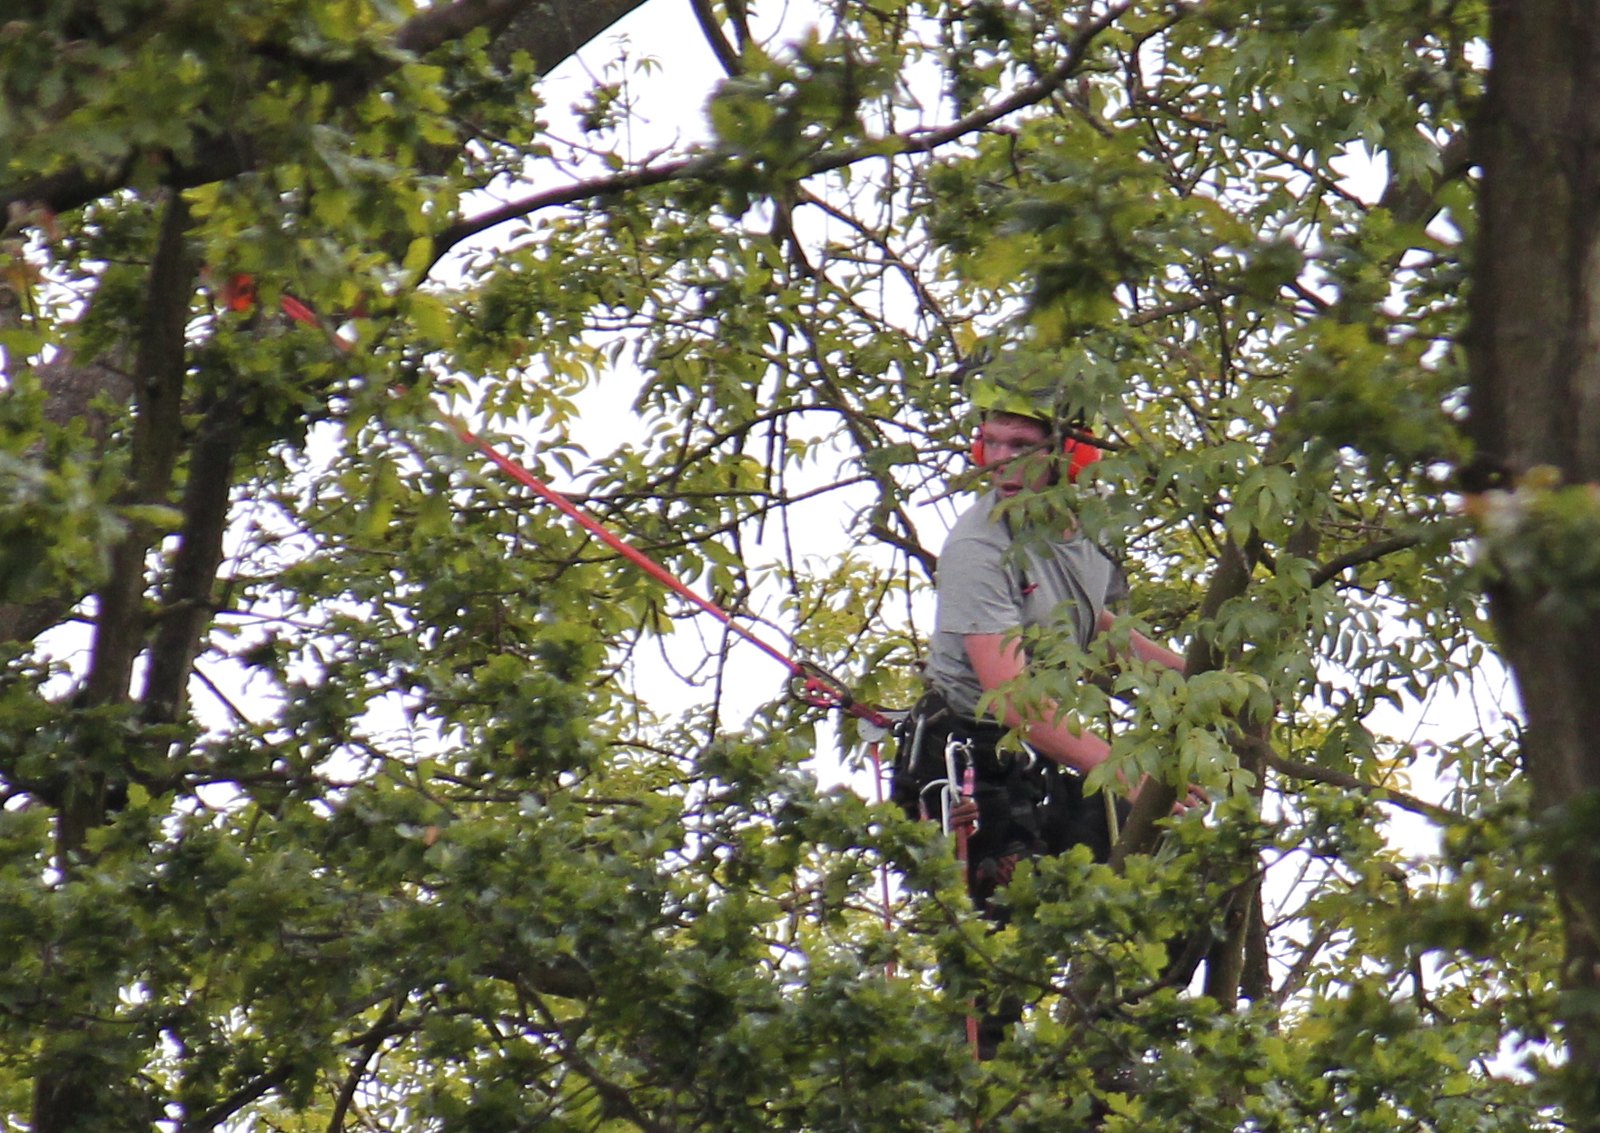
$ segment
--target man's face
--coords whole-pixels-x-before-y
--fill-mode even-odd
[[[985,471],[989,473],[996,492],[1002,498],[1008,498],[1024,491],[1041,491],[1055,480],[1055,462],[1047,448],[1050,435],[1048,427],[1039,420],[999,412],[985,419],[980,427],[980,435],[984,444]]]

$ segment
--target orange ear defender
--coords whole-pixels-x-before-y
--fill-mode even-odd
[[[1091,464],[1101,459],[1102,453],[1098,446],[1070,438],[1066,438],[1063,443],[1062,451],[1068,462],[1067,473],[1069,481],[1075,483],[1083,470]],[[981,435],[974,439],[970,452],[970,459],[981,468],[988,464],[985,444]]]
[[[1093,444],[1068,438],[1064,443],[1063,451],[1068,459],[1068,468],[1067,473],[1069,482],[1076,483],[1081,472],[1090,465],[1100,460],[1103,454],[1101,449]]]

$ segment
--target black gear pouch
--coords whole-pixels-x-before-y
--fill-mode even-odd
[[[1106,796],[1102,791],[1086,796],[1079,776],[1052,766],[1046,772],[1046,796],[1037,809],[1046,853],[1059,854],[1079,844],[1089,846],[1095,861],[1103,863],[1109,860],[1113,840],[1113,832],[1106,806]],[[1126,821],[1132,806],[1124,799],[1113,796],[1118,830]]]

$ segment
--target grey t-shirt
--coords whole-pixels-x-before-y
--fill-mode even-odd
[[[985,494],[957,520],[940,554],[936,577],[937,611],[925,677],[959,715],[974,718],[983,690],[966,654],[963,636],[975,634],[1002,634],[1022,628],[1057,627],[1084,648],[1091,642],[1101,612],[1127,597],[1127,582],[1120,568],[1101,548],[1077,531],[1060,539],[1014,539],[1004,520],[995,514],[997,498],[992,492]]]

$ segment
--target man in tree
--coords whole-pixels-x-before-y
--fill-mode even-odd
[[[952,789],[951,777],[971,767],[975,795],[945,808],[945,822],[972,831],[967,850],[968,885],[975,905],[996,916],[989,904],[997,888],[1007,883],[1019,859],[1087,844],[1100,862],[1109,856],[1118,808],[1109,795],[1085,798],[1080,778],[1105,761],[1111,748],[1106,739],[1080,727],[1054,701],[1023,698],[1016,690],[1040,643],[1067,637],[1081,650],[1112,625],[1112,608],[1128,594],[1118,563],[1080,530],[1074,516],[1052,496],[1063,475],[1072,480],[1100,454],[1069,421],[1082,419],[1053,373],[1041,380],[1008,351],[971,380],[972,399],[981,416],[972,456],[989,480],[989,488],[957,522],[944,545],[937,568],[937,615],[926,672],[929,691],[907,722],[904,764],[916,765],[895,784],[902,804],[927,811],[933,779]],[[1134,658],[1183,672],[1183,658],[1133,631],[1127,645]],[[1002,740],[1013,731],[1023,740],[1016,751],[1003,750]],[[1191,805],[1202,796],[1193,790],[1179,805]]]
[[[975,907],[997,922],[1007,914],[993,899],[1022,859],[1088,845],[1096,861],[1106,861],[1128,804],[1107,792],[1086,797],[1081,780],[1111,754],[1108,740],[1077,725],[1056,701],[1019,694],[1022,680],[1046,648],[1068,639],[1079,653],[1113,624],[1112,608],[1127,596],[1126,578],[1110,554],[1086,536],[1054,490],[1064,475],[1071,481],[1100,454],[1080,428],[1082,416],[1054,369],[1041,370],[1007,351],[970,379],[971,400],[981,416],[971,458],[985,472],[989,489],[957,520],[942,549],[937,568],[937,614],[925,674],[929,689],[908,719],[896,767],[895,798],[912,813],[928,813],[937,804],[944,824],[966,837],[967,886]],[[992,1058],[1006,1027],[1020,1017],[1020,1005],[1007,1001],[985,1014],[973,1035],[979,1057]],[[1184,672],[1183,658],[1133,630],[1126,648],[1136,659]],[[1177,807],[1191,806],[1204,796],[1193,788]],[[1004,745],[1013,732],[1022,738],[1015,750]]]

